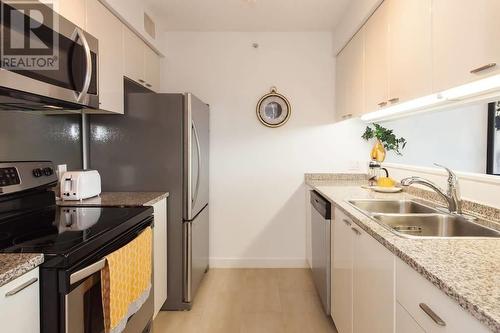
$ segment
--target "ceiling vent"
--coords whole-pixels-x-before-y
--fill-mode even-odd
[[[150,16],[146,13],[144,13],[144,29],[148,35],[154,39],[156,39],[156,25],[155,23]]]

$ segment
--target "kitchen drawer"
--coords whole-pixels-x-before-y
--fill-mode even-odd
[[[39,291],[39,270],[37,268],[0,287],[0,322],[2,327],[0,331],[5,332],[28,333],[36,333],[40,332],[40,314]]]
[[[396,299],[408,312],[411,317],[428,333],[439,332],[468,333],[472,332],[476,333],[489,332],[489,330],[468,312],[459,306],[454,300],[449,297],[405,263],[399,259],[396,260]],[[421,308],[421,304],[423,307],[427,306],[427,312],[431,311],[441,319],[443,323],[439,324],[434,319]]]
[[[396,301],[396,326],[395,333],[425,333],[425,332],[404,308]]]

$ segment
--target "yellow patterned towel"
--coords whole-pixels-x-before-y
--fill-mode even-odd
[[[152,229],[149,228],[144,231],[135,239],[120,249],[106,256],[106,266],[101,272],[101,282],[105,329],[106,333],[118,333],[123,331],[129,318],[140,309],[149,296],[151,290],[152,256]]]

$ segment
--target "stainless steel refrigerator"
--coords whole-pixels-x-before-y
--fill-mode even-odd
[[[190,308],[199,285],[208,269],[209,241],[209,106],[190,93],[180,94],[130,93],[126,95],[125,115],[91,115],[89,121],[90,127],[89,150],[90,168],[100,171],[103,191],[168,191],[170,195],[168,201],[168,221],[167,226],[168,238],[168,296],[162,310],[185,310]]]

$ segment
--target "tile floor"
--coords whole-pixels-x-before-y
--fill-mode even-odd
[[[309,270],[301,269],[211,269],[204,280],[197,295],[191,311],[187,312],[160,312],[154,322],[154,333],[310,333],[337,333],[330,318],[324,314],[319,298],[316,293]]]

